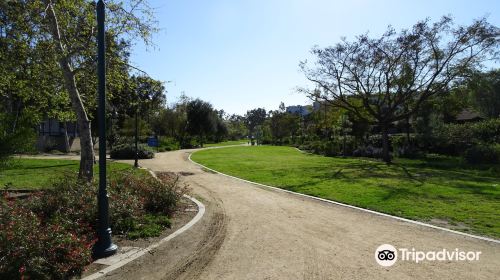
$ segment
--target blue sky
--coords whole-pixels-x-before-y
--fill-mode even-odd
[[[375,37],[381,35],[389,24],[398,29],[411,27],[416,21],[429,17],[434,21],[450,13],[458,24],[469,24],[476,18],[487,16],[490,23],[500,26],[500,5],[497,1],[425,0],[406,1],[402,0],[347,0],[343,1],[311,0],[161,0],[150,0],[161,30],[153,37],[156,47],[149,48],[137,43],[132,52],[131,61],[156,79],[175,82],[166,84],[168,103],[174,102],[183,91],[189,96],[211,102],[215,108],[231,113],[244,114],[247,110],[259,107],[277,109],[281,100],[287,105],[308,104],[307,98],[295,92],[295,87],[308,85],[298,67],[299,61],[310,58],[309,51],[315,44],[324,47],[337,43],[342,36],[352,39],[357,35],[367,32]]]

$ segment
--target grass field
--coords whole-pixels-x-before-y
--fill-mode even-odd
[[[204,147],[215,147],[224,146],[237,145],[246,144],[247,142],[247,140],[236,140],[232,141],[226,141],[218,143],[215,143],[205,144]]]
[[[10,161],[8,166],[0,171],[0,188],[6,185],[10,188],[15,189],[37,189],[49,187],[52,181],[62,176],[77,174],[79,167],[79,161],[73,160],[45,159],[29,159],[23,158],[21,159],[13,159]],[[111,162],[107,164],[108,170],[112,175],[113,172],[120,171],[130,170],[133,168],[130,164]],[[97,165],[94,168],[94,173],[97,177],[99,169]],[[143,172],[141,169],[136,172]]]
[[[456,158],[437,157],[420,160],[396,159],[392,165],[369,159],[349,158],[336,158],[307,154],[289,147],[258,146],[260,147],[232,147],[221,149],[211,149],[199,151],[192,155],[192,160],[221,172],[249,180],[319,197],[416,220],[424,221],[462,231],[500,238],[500,166],[494,165],[477,167],[463,164]]]

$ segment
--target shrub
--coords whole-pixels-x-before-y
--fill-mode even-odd
[[[66,279],[73,275],[79,275],[83,270],[83,266],[91,262],[91,248],[94,242],[93,235],[79,235],[69,229],[71,225],[66,224],[67,219],[58,219],[58,224],[47,223],[34,212],[20,203],[4,202],[0,219],[0,255],[3,259],[0,263],[0,279],[21,279],[25,276],[32,279]]]
[[[383,143],[382,139],[382,135],[380,134],[374,134],[369,136],[366,144],[369,146],[376,147],[382,147]],[[389,145],[391,145],[391,139],[389,136]]]
[[[309,151],[310,149],[309,143],[307,141],[306,143],[299,145],[298,148],[300,150]]]
[[[0,279],[19,279],[23,277],[34,279],[67,279],[80,274],[85,266],[91,262],[92,247],[96,240],[97,211],[96,206],[97,182],[90,184],[74,179],[74,174],[70,174],[62,180],[55,183],[52,188],[32,195],[28,199],[10,201],[5,198],[0,198]],[[174,212],[182,196],[186,191],[186,187],[179,184],[177,176],[170,174],[161,174],[158,181],[151,176],[129,172],[118,173],[109,180],[110,224],[115,232],[133,238],[158,236],[164,228],[170,226],[169,216]]]
[[[338,156],[343,155],[343,146],[344,142],[342,137],[338,137],[333,139],[327,140],[321,140],[307,141],[297,147],[301,150],[304,150],[313,153],[328,156]],[[354,137],[350,136],[346,136],[346,145],[345,149],[346,155],[352,155],[353,151],[354,143]]]
[[[155,213],[162,213],[168,215],[172,214],[178,202],[187,191],[187,189],[185,185],[179,183],[179,177],[174,174],[166,172],[158,174],[158,180],[150,176],[141,178],[136,177],[129,173],[116,182],[117,185],[122,185],[122,187],[131,191],[135,195],[140,198],[144,207],[148,212]]]
[[[97,210],[96,202],[97,192],[97,186],[79,180],[75,178],[74,174],[69,174],[58,181],[54,182],[51,188],[35,194],[25,201],[23,201],[24,205],[30,209],[47,224],[59,224],[69,230],[75,230],[78,235],[93,234],[92,225],[96,224]]]
[[[418,148],[412,145],[406,145],[394,149],[395,154],[399,157],[404,158],[414,159],[419,157],[421,156],[421,152],[418,149]]]
[[[159,142],[159,151],[169,151],[178,150],[180,147],[179,143],[174,138],[164,137],[166,138],[161,138]]]
[[[473,164],[490,163],[498,163],[500,156],[500,151],[498,148],[491,145],[478,145],[470,148],[466,151],[464,157],[467,163]]]
[[[473,123],[457,124],[445,124],[436,129],[433,134],[433,140],[432,151],[438,153],[452,155],[456,155],[463,154],[463,152],[474,146],[481,145],[485,145],[500,144],[500,118]]]
[[[362,146],[353,151],[353,156],[358,157],[363,157],[378,158],[382,158],[382,152],[383,154],[382,148],[376,148],[370,145],[368,146]]]
[[[471,129],[474,137],[477,141],[483,143],[495,144],[500,144],[500,118],[494,118],[496,119],[491,119],[483,121],[470,124]]]
[[[134,159],[135,157],[135,145],[131,144],[122,144],[114,147],[113,148],[110,154],[110,157],[114,159]],[[150,159],[154,157],[154,154],[147,145],[142,144],[138,144],[138,158],[141,159]]]
[[[195,139],[192,138],[188,136],[183,138],[182,138],[179,145],[181,149],[189,149],[196,148],[197,146]]]

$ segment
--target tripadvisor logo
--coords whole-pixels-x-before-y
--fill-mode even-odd
[[[382,244],[376,249],[375,254],[375,258],[378,264],[382,266],[386,267],[394,265],[397,260],[397,251],[395,247],[389,244]]]
[[[382,244],[375,251],[375,259],[378,264],[382,266],[387,267],[394,265],[399,258],[402,261],[408,261],[418,263],[424,261],[479,261],[482,251],[464,251],[457,248],[450,250],[444,249],[436,251],[419,251],[414,248],[410,249],[406,248],[401,248],[397,249],[393,246],[389,244]]]

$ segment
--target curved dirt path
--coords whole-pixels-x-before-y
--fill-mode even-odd
[[[207,213],[200,223],[162,248],[154,256],[148,256],[122,268],[106,278],[123,279],[324,279],[498,279],[500,272],[500,244],[483,241],[364,212],[260,187],[203,170],[187,160],[191,151],[176,151],[157,154],[154,160],[141,160],[141,165],[156,171],[170,171],[183,173],[183,180],[190,185],[193,195],[207,205]],[[394,266],[387,268],[379,266],[374,259],[375,248],[384,243],[392,244],[397,248],[415,248],[422,251],[447,249],[453,251],[457,248],[466,251],[481,251],[480,260],[471,262],[443,261],[414,263],[398,261]]]

